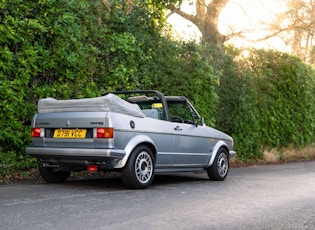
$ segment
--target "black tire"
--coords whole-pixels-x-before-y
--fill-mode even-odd
[[[39,171],[41,176],[46,182],[51,183],[59,183],[63,182],[70,176],[70,172],[62,171],[55,171],[55,169],[53,168],[45,167],[44,168],[40,162],[39,167]]]
[[[212,165],[207,169],[207,173],[210,180],[219,181],[223,181],[226,177],[228,173],[229,167],[229,156],[228,151],[224,148],[220,148],[218,152]]]
[[[135,189],[144,189],[148,187],[152,182],[154,177],[155,161],[151,150],[147,146],[141,145],[134,149],[125,166],[121,171],[122,179],[126,188]]]

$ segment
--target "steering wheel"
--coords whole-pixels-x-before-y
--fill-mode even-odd
[[[187,124],[194,124],[194,122],[190,120],[184,120],[184,123]]]
[[[173,122],[184,123],[184,119],[183,119],[180,117],[173,117],[172,119],[171,117],[171,122]]]

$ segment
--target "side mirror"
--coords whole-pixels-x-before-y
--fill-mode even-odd
[[[205,125],[205,122],[203,117],[201,117],[201,120],[202,126]]]
[[[204,126],[205,124],[204,118],[202,117],[200,119],[201,121],[201,125]]]
[[[198,127],[198,125],[204,126],[203,125],[205,124],[204,119],[203,117],[200,117],[196,119],[195,122],[196,127]]]

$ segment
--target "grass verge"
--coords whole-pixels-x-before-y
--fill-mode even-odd
[[[275,148],[271,149],[265,149],[263,152],[263,159],[257,160],[247,161],[249,162],[240,161],[236,158],[232,159],[230,163],[231,168],[232,167],[245,167],[255,165],[274,164],[278,164],[294,162],[313,160],[315,160],[315,146],[311,145],[306,147],[300,148],[289,147],[280,149]]]

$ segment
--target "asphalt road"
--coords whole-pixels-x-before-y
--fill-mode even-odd
[[[31,230],[44,229],[73,229],[78,230],[94,229],[188,229],[315,229],[315,161],[307,162],[231,169],[226,180],[222,182],[214,182],[207,179],[206,174],[187,174],[165,175],[156,176],[152,186],[145,190],[125,190],[120,178],[88,179],[69,181],[62,184],[46,184],[45,182],[21,184],[0,185],[0,230],[15,229]]]

